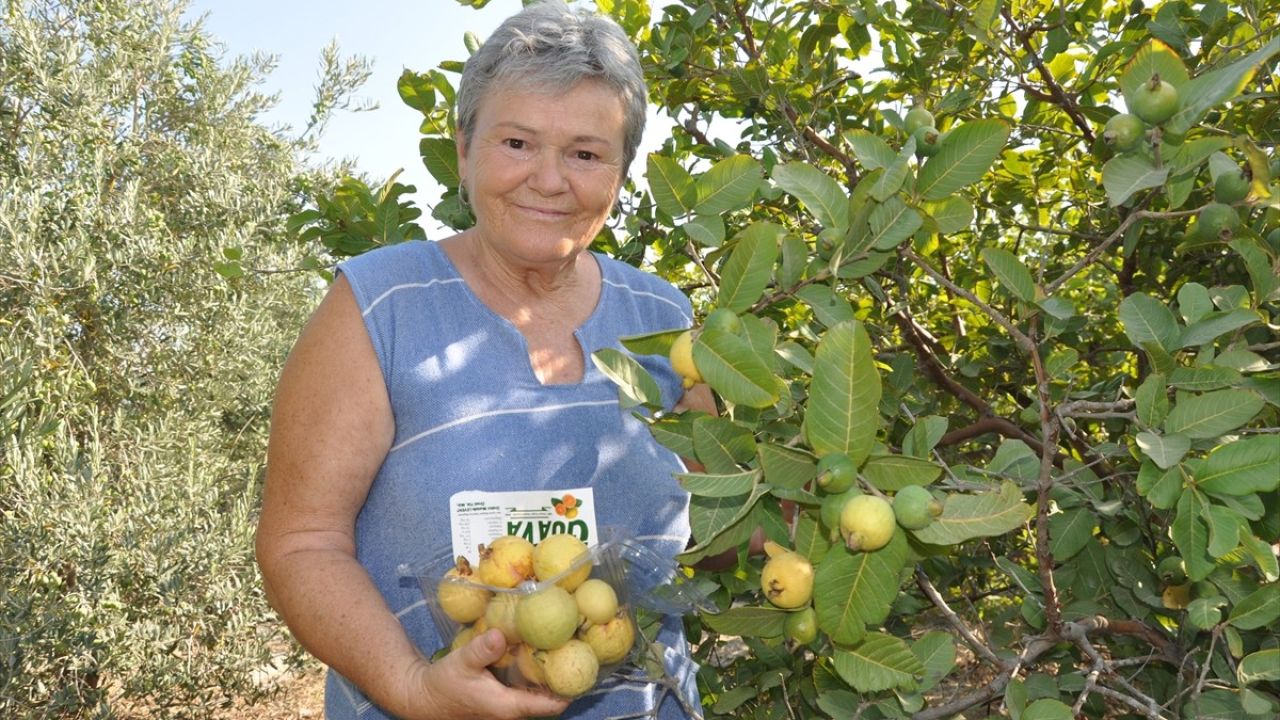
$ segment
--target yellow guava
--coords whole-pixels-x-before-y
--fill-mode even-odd
[[[522,643],[517,649],[515,655],[516,667],[527,684],[537,686],[545,686],[545,676],[542,664],[542,658],[543,652],[538,650],[527,644]]]
[[[808,559],[773,542],[765,542],[765,550],[769,557],[761,573],[761,587],[767,599],[777,607],[786,609],[797,608],[807,604],[813,596],[814,570]]]
[[[626,658],[634,644],[636,635],[634,626],[629,615],[624,611],[604,623],[591,625],[579,632],[579,637],[591,647],[601,665],[608,665],[622,661]]]
[[[473,622],[483,615],[492,595],[491,591],[474,583],[474,576],[470,564],[464,556],[458,556],[455,567],[449,570],[437,586],[437,600],[442,610],[450,619],[463,624]]]
[[[501,630],[508,643],[513,645],[521,640],[516,621],[516,611],[520,597],[511,593],[500,593],[489,603],[484,616],[476,622],[476,627],[485,630],[495,628]]]
[[[573,636],[578,624],[578,607],[572,595],[557,584],[545,589],[520,597],[515,609],[515,623],[520,636],[524,642],[538,649],[549,650],[561,646]]]
[[[592,578],[581,584],[573,594],[579,611],[588,622],[596,624],[608,623],[618,611],[618,599],[614,588],[605,580],[597,578]]]
[[[683,384],[687,388],[704,381],[693,361],[693,343],[694,339],[692,330],[687,330],[679,335],[672,344],[669,351],[669,358],[673,368],[683,379]]]
[[[535,577],[540,581],[546,581],[569,569],[579,557],[588,553],[588,547],[575,536],[565,533],[559,533],[548,536],[533,549],[532,566]],[[592,567],[590,562],[583,561],[580,565],[555,583],[571,593],[589,577]]]
[[[894,511],[890,503],[875,495],[859,495],[849,500],[842,509],[840,519],[841,533],[849,550],[870,552],[884,547],[892,537],[896,526]]]
[[[599,662],[594,652],[588,644],[581,640],[571,639],[560,647],[546,652],[542,657],[542,665],[547,687],[559,695],[572,698],[583,694],[595,686],[599,670]]]
[[[512,588],[533,577],[533,544],[524,538],[507,535],[496,539],[486,547],[483,543],[479,548],[480,560],[476,574],[482,583],[501,588]]]

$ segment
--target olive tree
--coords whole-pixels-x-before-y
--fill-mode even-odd
[[[720,414],[641,412],[660,441],[706,468],[679,478],[692,495],[689,563],[729,553],[731,568],[692,574],[716,608],[687,618],[708,716],[882,718],[1273,717],[1280,708],[1280,567],[1280,342],[1275,331],[1280,298],[1280,93],[1278,3],[967,2],[691,1],[596,0],[636,38],[650,82],[652,103],[674,127],[596,246],[661,274],[687,290],[701,317],[692,333],[630,338],[625,352],[598,352],[595,362],[617,379],[624,403],[657,410],[656,389],[630,354],[672,353],[675,366],[715,390]],[[401,96],[423,114],[422,160],[445,189],[431,213],[454,228],[470,223],[458,201],[450,109],[460,61],[403,75]],[[359,250],[379,243],[315,211],[299,218],[308,236]],[[413,204],[384,193],[381,200],[408,213]],[[398,230],[406,238],[416,226],[406,214]],[[769,553],[752,552],[761,532]]]
[[[271,58],[228,59],[199,23],[185,21],[185,3],[163,0],[95,1],[17,0],[0,9],[0,404],[0,715],[7,717],[102,717],[131,708],[145,716],[200,716],[258,690],[252,678],[274,655],[297,657],[263,599],[252,558],[252,538],[270,398],[279,364],[320,289],[313,272],[295,272],[304,256],[288,238],[285,219],[299,208],[305,189],[332,185],[335,168],[312,167],[310,137],[271,129],[258,116],[275,101],[254,89]],[[342,62],[331,52],[315,120],[320,122],[367,74],[361,62]]]

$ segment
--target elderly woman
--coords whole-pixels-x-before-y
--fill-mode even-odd
[[[501,632],[493,629],[434,663],[427,658],[441,644],[419,590],[399,582],[397,564],[450,543],[448,498],[460,490],[510,491],[593,487],[599,526],[621,526],[669,557],[686,547],[688,498],[673,477],[684,465],[618,403],[617,388],[588,361],[594,350],[620,346],[619,337],[689,326],[692,312],[686,297],[661,279],[586,250],[612,210],[643,131],[646,92],[635,48],[612,20],[571,11],[556,0],[530,6],[506,21],[466,64],[457,98],[459,171],[477,222],[472,229],[436,242],[410,242],[373,251],[347,262],[296,343],[280,379],[274,412],[257,552],[269,598],[303,646],[331,668],[326,687],[327,718],[517,718],[554,715],[598,718],[644,712],[662,697],[653,686],[612,680],[571,704],[545,693],[503,686],[487,668],[506,652]],[[637,357],[659,381],[667,405],[713,409],[709,393],[701,385],[683,396],[680,380],[663,357]],[[678,618],[668,618],[659,640],[687,654]],[[685,717],[678,702],[667,696],[660,717]]]

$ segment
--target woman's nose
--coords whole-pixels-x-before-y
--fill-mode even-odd
[[[545,195],[553,194],[564,191],[568,185],[568,180],[564,160],[559,152],[544,151],[537,153],[528,183],[532,188]]]

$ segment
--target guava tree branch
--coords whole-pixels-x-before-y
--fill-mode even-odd
[[[917,565],[915,572],[917,584],[926,596],[942,614],[948,623],[970,647],[976,654],[997,667],[1002,668],[1006,666],[1006,662],[997,656],[993,650],[980,640],[944,599],[921,567]]]
[[[1043,587],[1045,615],[1051,629],[1060,632],[1062,625],[1061,607],[1053,571],[1054,563],[1050,543],[1049,516],[1052,506],[1051,492],[1055,482],[1052,475],[1061,426],[1060,420],[1054,412],[1050,393],[1048,376],[1036,343],[1032,340],[1029,351],[1036,380],[1036,390],[1039,401],[1043,443],[1040,453],[1041,462],[1037,484],[1036,544],[1037,570]]]
[[[925,260],[908,247],[904,245],[899,251],[902,256],[911,261],[937,282],[942,285],[953,294],[964,299],[979,308],[985,314],[1004,329],[1015,341],[1024,352],[1030,353],[1034,351],[1034,346],[1030,338],[1002,313],[979,298],[975,294],[952,281],[933,267]]]
[[[1092,126],[1084,116],[1076,100],[1063,89],[1041,58],[1041,52],[1031,43],[1031,37],[1039,26],[1032,26],[1028,28],[1019,28],[1007,7],[1001,11],[1006,21],[1014,31],[1020,43],[1026,51],[1026,58],[1030,59],[1048,90],[1049,101],[1062,109],[1090,143],[1094,142],[1095,138]]]
[[[1149,194],[1140,201],[1136,210],[1126,215],[1118,227],[1109,234],[1106,239],[1092,249],[1079,261],[1057,278],[1045,286],[1045,292],[1050,295],[1057,291],[1068,280],[1092,264],[1113,245],[1122,238],[1129,227],[1139,220],[1148,219],[1172,219],[1188,217],[1199,213],[1202,208],[1180,211],[1150,211],[1143,209],[1153,196]]]

